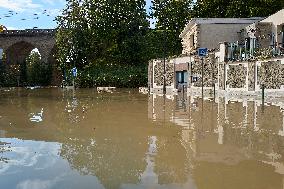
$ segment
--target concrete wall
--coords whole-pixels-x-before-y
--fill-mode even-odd
[[[200,45],[200,47],[205,47],[209,49],[219,48],[219,43],[224,41],[229,42],[234,42],[239,40],[239,37],[238,32],[242,29],[248,25],[246,24],[204,24],[200,26],[200,34],[201,38],[198,40]]]
[[[227,89],[231,88],[238,89],[242,89],[247,90],[247,75],[248,73],[247,64],[229,64],[227,67],[227,72],[226,87]]]
[[[212,88],[213,84],[215,84],[217,80],[218,72],[215,56],[214,54],[210,54],[208,57],[204,58],[203,63],[203,86],[206,88]],[[198,57],[194,57],[194,61],[190,63],[190,71],[189,75],[194,77],[195,80],[191,80],[190,76],[189,78],[189,82],[190,84],[189,86],[190,88],[197,87],[201,87],[202,85],[202,60]]]
[[[257,73],[256,79],[257,83],[256,84],[256,88],[259,89],[261,85],[264,85],[266,89],[284,90],[284,58],[281,60],[270,60],[256,63],[257,69],[256,75]]]
[[[243,62],[235,62],[219,63],[218,78],[218,85],[220,90],[232,91],[255,92],[260,92],[263,84],[267,92],[284,92],[284,58],[279,58],[277,59],[272,59],[263,61]]]
[[[150,92],[157,93],[161,93],[163,92],[164,78],[164,61],[161,59],[158,59],[150,61],[148,68],[148,84],[150,88]],[[168,60],[166,60],[165,64],[166,76],[165,74],[166,84],[166,88],[167,92],[172,92],[175,87],[175,81],[174,64],[172,63]]]
[[[239,40],[239,37],[238,32],[242,29],[248,25],[249,24],[194,24],[189,30],[189,32],[184,35],[182,39],[183,49],[182,55],[183,54],[189,54],[193,52],[195,50],[200,47],[205,47],[209,49],[219,48],[219,43],[225,41],[230,42],[234,42]],[[192,46],[192,44],[191,37],[194,36],[194,46]]]
[[[200,26],[198,24],[194,24],[189,30],[182,38],[182,42],[183,48],[182,54],[189,54],[196,50],[200,46],[199,41],[200,43]],[[193,40],[192,41],[192,36],[195,39]],[[194,46],[193,44],[192,42],[194,42]]]
[[[203,64],[203,86],[205,90],[211,91],[215,85],[216,90],[232,92],[248,92],[248,94],[260,94],[262,85],[264,85],[266,92],[284,92],[284,57],[260,61],[228,62],[218,62],[214,52],[204,59]],[[196,90],[194,89],[200,90],[202,86],[202,60],[197,56],[193,56],[187,57],[167,60],[166,65],[166,83],[167,91],[173,92],[176,87],[176,81],[175,74],[176,68],[183,70],[187,70],[188,74],[188,85],[189,91]],[[150,62],[149,67],[149,87],[152,88],[152,92],[157,92],[158,93],[162,92],[163,86],[163,60],[155,60]]]

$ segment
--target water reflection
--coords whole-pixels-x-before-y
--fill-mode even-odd
[[[283,102],[279,99],[268,99],[264,109],[261,106],[261,100],[250,98],[243,98],[241,99],[230,97],[203,100],[199,98],[191,97],[185,98],[181,96],[176,96],[174,100],[166,99],[166,108],[164,115],[160,104],[164,101],[163,97],[154,95],[149,97],[149,118],[158,121],[168,120],[182,127],[181,140],[190,162],[194,162],[192,166],[194,180],[199,188],[235,188],[270,188],[281,188],[284,186],[282,182],[284,172],[283,155],[283,146],[284,142],[283,138],[284,110]],[[216,173],[223,175],[216,175]],[[210,182],[206,181],[208,178]],[[250,187],[248,183],[252,184]]]
[[[271,188],[279,189],[284,187],[283,140],[284,127],[283,104],[280,99],[270,99],[263,110],[261,107],[261,100],[245,98],[240,99],[231,97],[202,100],[196,97],[176,96],[150,96],[139,94],[131,90],[123,90],[112,93],[98,93],[93,90],[64,91],[57,89],[15,90],[1,91],[0,106],[0,180],[1,188],[132,188],[189,188],[193,189],[214,188]],[[41,116],[41,121],[31,121],[31,112],[35,112],[32,116]]]

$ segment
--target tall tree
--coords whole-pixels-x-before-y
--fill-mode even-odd
[[[197,1],[194,7],[194,16],[197,17],[215,17],[224,18],[226,17],[237,18],[244,17],[242,18],[251,17],[265,17],[270,15],[284,8],[284,1],[274,0],[245,0],[247,1],[241,0],[197,0]]]
[[[24,74],[26,74],[29,85],[35,85],[46,86],[50,84],[52,76],[52,67],[50,64],[46,64],[41,61],[41,56],[38,52],[34,51],[32,51],[25,61],[26,67],[23,71],[21,72],[26,71],[28,72]],[[22,75],[21,75],[22,77],[24,76]]]
[[[152,9],[151,17],[156,19],[156,29],[160,30],[165,31],[167,42],[166,46],[168,51],[169,55],[178,55],[182,52],[182,47],[181,42],[179,36],[181,32],[184,28],[186,24],[190,19],[192,14],[192,5],[193,1],[191,0],[152,0],[152,5],[151,9]]]
[[[87,58],[89,48],[89,44],[88,36],[89,32],[88,25],[86,17],[86,9],[82,5],[81,0],[68,0],[66,6],[66,7],[61,16],[57,17],[58,29],[56,38],[58,51],[57,56],[58,61],[65,66],[64,64],[67,62],[71,62],[77,66],[82,67],[87,60],[88,56]]]
[[[226,13],[227,18],[228,17],[266,17],[284,8],[284,1],[274,0],[251,0],[245,1],[235,0],[231,0]]]
[[[212,18],[217,17],[226,17],[226,12],[231,0],[197,0],[197,1],[194,7],[194,17]]]
[[[146,18],[145,0],[123,0],[119,1],[115,0],[68,0],[66,7],[61,16],[57,18],[59,31],[57,37],[57,44],[59,47],[59,58],[61,62],[71,61],[82,67],[93,62],[118,63],[134,64],[142,62],[141,52],[143,52],[143,32],[148,28],[149,24]]]

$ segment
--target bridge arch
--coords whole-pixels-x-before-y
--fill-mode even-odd
[[[56,30],[52,29],[28,29],[26,30],[7,30],[0,33],[0,49],[2,49],[6,56],[6,62],[9,64],[22,64],[29,55],[33,49],[37,48],[41,56],[41,62],[48,64],[52,64],[55,70],[56,61],[53,55],[55,54],[55,36]],[[56,85],[60,79],[56,79],[56,81],[51,83]],[[58,73],[54,73],[54,75],[57,74]]]
[[[24,41],[19,41],[21,42],[17,42],[8,47],[4,52],[6,56],[6,63],[9,64],[18,64],[24,62],[27,57],[28,57],[32,50],[36,48],[34,45],[28,42]]]
[[[36,48],[39,50],[43,62],[48,63],[49,60],[55,45],[55,33],[56,31],[52,29],[36,29],[34,30],[8,30],[1,33],[0,34],[0,48],[2,48],[4,52],[8,57],[8,62],[20,62],[24,60],[24,58],[28,56],[32,49]]]

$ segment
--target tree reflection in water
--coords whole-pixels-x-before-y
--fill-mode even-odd
[[[283,106],[273,101],[262,112],[259,101],[252,99],[235,99],[221,98],[202,100],[196,97],[176,96],[166,98],[155,96],[147,96],[127,91],[110,94],[98,94],[90,90],[64,91],[54,90],[24,91],[0,98],[1,107],[0,112],[1,117],[0,122],[1,129],[6,131],[4,138],[18,138],[24,140],[34,140],[60,143],[61,147],[59,155],[68,162],[74,171],[79,171],[81,175],[91,175],[96,177],[105,188],[208,188],[214,189],[225,188],[281,188],[284,171],[281,167],[284,163],[283,138]],[[29,121],[29,113],[38,112],[44,108],[44,118],[42,122],[34,123]],[[0,143],[1,154],[5,154],[2,147]]]

